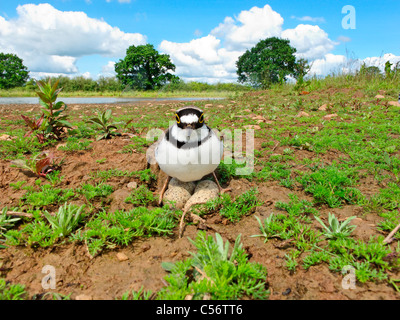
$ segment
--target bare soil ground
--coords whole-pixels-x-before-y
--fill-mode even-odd
[[[167,284],[163,279],[166,273],[161,266],[161,262],[182,260],[190,256],[188,252],[194,248],[187,238],[195,239],[198,229],[193,225],[187,225],[183,238],[178,238],[178,227],[172,236],[143,238],[128,245],[105,251],[92,259],[83,244],[67,243],[57,245],[50,248],[36,248],[19,246],[0,249],[1,276],[12,283],[24,284],[31,298],[39,298],[49,290],[42,289],[41,282],[43,277],[42,268],[46,265],[53,265],[56,269],[56,292],[67,295],[71,294],[71,299],[112,299],[119,298],[128,290],[137,290],[143,286],[147,290],[157,291]],[[254,186],[258,187],[260,200],[265,204],[256,208],[255,213],[245,217],[236,223],[231,223],[216,215],[206,216],[206,222],[215,230],[207,230],[211,235],[217,230],[226,239],[234,241],[238,234],[242,234],[242,242],[249,256],[249,261],[264,264],[268,272],[266,283],[271,293],[269,299],[273,300],[300,299],[356,299],[399,299],[399,294],[385,282],[370,282],[363,284],[357,283],[356,289],[342,289],[343,275],[331,272],[325,264],[314,266],[306,271],[299,267],[293,274],[286,269],[284,257],[292,245],[277,239],[272,239],[265,243],[262,238],[249,237],[259,233],[259,227],[254,215],[264,218],[277,209],[273,205],[278,201],[289,201],[288,190],[274,181],[258,183],[242,179],[234,179],[229,182],[232,197],[239,195]],[[148,167],[144,152],[124,154],[116,153],[130,143],[129,136],[119,136],[109,140],[93,141],[91,150],[71,153],[67,153],[54,147],[52,149],[57,157],[66,157],[62,167],[63,185],[69,188],[78,188],[81,184],[90,180],[89,172],[114,168],[131,171],[142,170]],[[19,169],[10,167],[10,161],[0,160],[0,203],[9,207],[17,206],[24,190],[16,191],[8,185],[11,181],[27,180],[27,185],[34,185],[37,178]],[[132,181],[141,182],[136,178],[123,177],[110,179],[107,183],[113,186],[115,191],[109,198],[107,206],[110,210],[128,209],[130,205],[123,201],[129,193],[127,186]],[[363,240],[377,234],[376,226],[380,218],[374,214],[358,217],[354,222],[357,226],[353,235]],[[18,111],[35,113],[39,111],[39,107],[30,105],[22,106],[1,106],[0,112],[3,119],[18,119]],[[321,214],[331,212],[341,219],[357,214],[361,210],[356,206],[345,206],[337,209],[319,208]],[[113,115],[142,113],[143,104],[101,106],[113,109]],[[184,104],[177,102],[153,105],[145,104],[151,114],[170,112]],[[70,117],[75,118],[92,113],[96,106],[90,105],[70,105]],[[364,180],[359,189],[366,194],[377,193],[378,187]],[[155,170],[158,175],[157,183],[150,187],[155,194],[160,191],[163,180],[162,174]],[[322,156],[328,164],[338,157],[338,153],[332,151]],[[309,152],[305,150],[295,150],[295,158],[310,157]],[[308,198],[302,189],[294,189],[289,192],[297,194],[302,198]],[[120,262],[117,253],[124,253],[128,259]],[[256,138],[256,150],[263,139]],[[83,198],[74,202],[78,204],[86,203]],[[95,160],[107,159],[106,163],[99,163]],[[283,150],[278,147],[274,152],[280,154]],[[56,209],[49,207],[50,212]]]

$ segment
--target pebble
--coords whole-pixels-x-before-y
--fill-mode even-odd
[[[75,300],[93,300],[93,298],[91,296],[83,294],[76,296]]]
[[[133,181],[129,183],[128,182],[127,187],[129,189],[136,189],[138,185],[137,182]]]
[[[397,101],[390,101],[389,100],[388,105],[392,106],[396,106],[400,107],[400,103]]]
[[[247,125],[243,127],[246,129],[251,129],[258,130],[262,128],[258,125]]]
[[[130,259],[124,254],[125,253],[120,252],[116,254],[117,258],[120,262],[125,261]]]
[[[11,136],[6,134],[4,134],[0,136],[0,141],[7,141],[11,140]]]
[[[299,112],[296,116],[297,117],[309,117],[309,114],[303,111]]]
[[[323,117],[323,119],[328,120],[330,120],[337,117],[338,116],[335,112],[335,114],[330,114]]]

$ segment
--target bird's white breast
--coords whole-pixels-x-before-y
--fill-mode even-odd
[[[174,177],[183,182],[196,181],[213,172],[218,166],[222,157],[223,151],[223,142],[212,132],[210,137],[206,138],[209,132],[206,126],[194,131],[195,133],[188,139],[183,130],[174,125],[170,130],[170,134],[174,136],[178,140],[193,143],[203,139],[201,145],[194,144],[194,148],[179,148],[174,144],[168,141],[164,137],[156,149],[155,154],[156,159],[162,171],[172,177]]]

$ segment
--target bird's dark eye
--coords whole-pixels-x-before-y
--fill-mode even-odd
[[[199,123],[203,123],[204,121],[204,114],[201,114],[200,118],[199,119]]]
[[[180,123],[180,119],[177,113],[176,116],[176,120],[178,124]]]

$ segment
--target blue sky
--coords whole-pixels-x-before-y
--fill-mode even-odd
[[[398,22],[400,17],[400,1],[396,0],[313,0],[309,1],[289,0],[252,1],[246,0],[183,1],[123,0],[86,0],[18,1],[3,1],[0,5],[0,51],[16,53],[23,59],[34,77],[38,77],[51,74],[82,75],[95,78],[101,75],[108,76],[113,75],[113,63],[124,57],[125,50],[129,45],[151,43],[160,51],[169,54],[177,67],[176,74],[189,81],[228,82],[236,80],[234,63],[241,54],[262,39],[272,35],[289,38],[301,57],[309,59],[313,64],[312,72],[318,75],[325,75],[330,72],[355,68],[362,62],[382,67],[386,59],[395,62],[400,61],[400,43]],[[342,13],[342,9],[346,4],[355,8],[356,29],[346,29],[342,28],[342,19],[347,15]],[[350,68],[350,57],[353,64]]]

